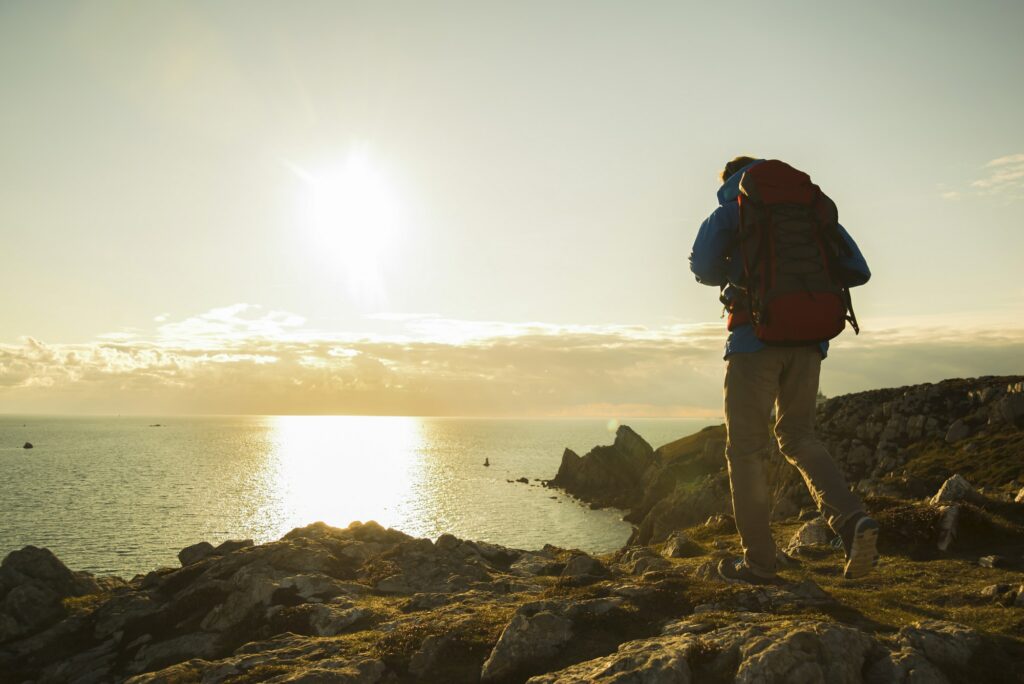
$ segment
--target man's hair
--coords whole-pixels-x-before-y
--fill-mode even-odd
[[[726,163],[725,167],[720,173],[720,178],[721,182],[724,182],[742,168],[748,164],[757,160],[757,158],[746,156],[738,156]]]

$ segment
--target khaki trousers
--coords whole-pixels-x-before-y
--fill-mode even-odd
[[[736,526],[740,536],[746,563],[756,574],[769,575],[775,574],[777,549],[770,530],[770,496],[764,472],[763,459],[771,438],[770,414],[773,402],[776,408],[775,434],[784,457],[798,468],[819,510],[835,531],[852,515],[863,510],[862,502],[854,495],[823,444],[816,435],[814,427],[821,357],[818,345],[794,347],[767,347],[756,352],[731,354],[727,359],[724,399],[727,434],[726,451]]]

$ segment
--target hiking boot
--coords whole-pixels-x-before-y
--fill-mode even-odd
[[[765,585],[778,584],[780,581],[778,577],[774,575],[770,576],[764,576],[756,573],[740,558],[723,558],[718,565],[718,573],[722,579],[732,582],[745,582],[750,584]]]
[[[879,556],[877,549],[877,542],[879,527],[876,521],[863,513],[858,513],[841,526],[839,533],[847,559],[843,575],[847,579],[858,579],[867,575],[877,564]]]

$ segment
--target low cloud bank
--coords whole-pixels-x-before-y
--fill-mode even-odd
[[[158,327],[156,334],[116,333],[84,344],[50,344],[31,338],[0,347],[0,413],[135,413],[466,415],[515,416],[665,416],[715,418],[721,414],[723,331],[720,323],[652,328],[636,326],[566,326],[454,321],[431,317],[402,319],[403,333],[389,336],[356,336],[308,330],[302,317],[279,312],[260,314],[257,306],[237,305]],[[1024,331],[944,330],[920,328],[910,335],[886,329],[843,338],[833,348],[822,374],[822,388],[828,395],[959,377],[1024,372]]]

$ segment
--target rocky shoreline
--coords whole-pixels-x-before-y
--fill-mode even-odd
[[[723,582],[713,570],[719,558],[739,552],[722,471],[722,428],[712,428],[654,450],[629,428],[621,427],[614,443],[580,457],[567,451],[557,476],[544,484],[563,489],[593,506],[621,506],[637,527],[629,543],[614,553],[595,555],[554,546],[525,551],[446,535],[421,540],[370,521],[337,528],[318,523],[295,529],[277,541],[259,545],[243,540],[190,546],[179,553],[180,565],[124,580],[71,571],[48,550],[29,547],[8,554],[0,567],[0,682],[151,683],[216,682],[1018,682],[1024,680],[1024,474],[1024,411],[1021,378],[980,378],[831,398],[820,407],[821,432],[883,527],[880,571],[857,583],[841,580],[841,553],[776,453],[768,456],[776,475],[774,531],[789,553],[779,586],[757,587]]]

